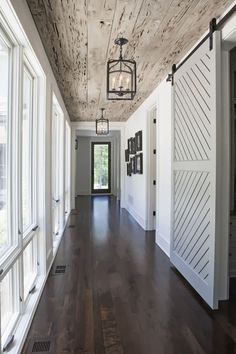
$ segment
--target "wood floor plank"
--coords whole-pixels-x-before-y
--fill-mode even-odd
[[[66,274],[49,276],[26,342],[23,354],[30,354],[28,345],[36,337],[51,337],[54,341],[55,354],[236,354],[236,292],[232,292],[231,301],[221,303],[218,311],[211,311],[191,287],[171,265],[168,258],[155,244],[155,232],[145,232],[126,211],[119,209],[119,205],[114,197],[84,197],[77,198],[76,214],[71,216],[70,224],[75,224],[73,228],[67,228],[64,235],[55,260],[54,265],[66,265]]]

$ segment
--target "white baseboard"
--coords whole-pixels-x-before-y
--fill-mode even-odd
[[[52,247],[47,254],[46,267],[48,268],[46,268],[47,270],[50,266],[51,262],[53,258],[53,247]]]
[[[78,197],[79,196],[84,196],[99,195],[97,196],[102,195],[114,195],[115,197],[114,191],[113,193],[113,189],[110,193],[93,193],[89,190],[85,190],[77,192],[76,196]]]
[[[126,204],[125,208],[129,213],[137,222],[145,231],[146,229],[146,220],[140,216],[138,212],[136,212],[134,208],[127,204]]]
[[[157,230],[156,232],[156,242],[159,247],[163,250],[168,257],[170,257],[170,243],[166,241],[166,240]]]
[[[86,195],[91,195],[91,191],[89,190],[82,190],[78,191],[76,195],[78,196],[83,195],[83,196]]]

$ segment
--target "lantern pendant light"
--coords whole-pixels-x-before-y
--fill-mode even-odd
[[[120,46],[120,54],[119,59],[116,60],[110,59],[107,64],[107,100],[132,100],[136,93],[136,62],[131,59],[129,60],[123,59],[122,47],[129,42],[126,38],[119,38],[115,40],[115,44]]]
[[[96,134],[99,135],[108,135],[109,133],[109,120],[104,118],[103,111],[104,113],[105,108],[101,108],[101,117],[98,119],[96,119]]]

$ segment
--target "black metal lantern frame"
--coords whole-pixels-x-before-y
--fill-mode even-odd
[[[132,100],[136,93],[136,62],[133,60],[129,60],[123,59],[122,50],[122,46],[128,43],[128,40],[124,38],[120,38],[115,40],[115,44],[120,45],[120,56],[118,60],[114,60],[112,59],[108,61],[107,66],[107,100]]]
[[[101,113],[102,111],[101,117],[98,119],[96,119],[96,134],[99,135],[108,135],[109,133],[109,120],[105,118],[104,119],[103,113],[105,109],[103,108],[101,108]]]

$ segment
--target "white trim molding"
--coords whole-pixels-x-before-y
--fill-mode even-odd
[[[156,234],[156,243],[169,258],[170,256],[170,244],[162,234],[157,231]]]
[[[135,209],[129,205],[126,205],[125,209],[127,210],[127,211],[144,230],[147,230],[147,220],[145,220],[145,219],[141,217],[139,213],[135,211]]]

